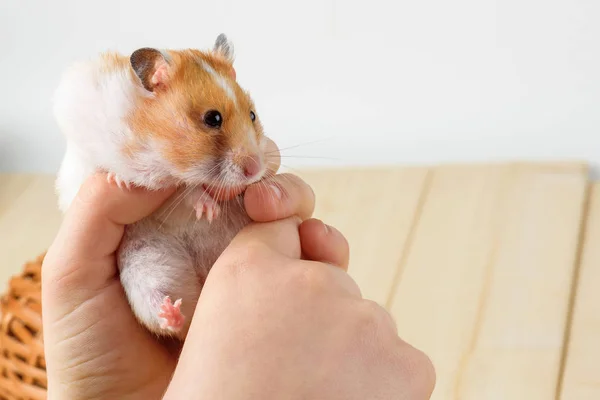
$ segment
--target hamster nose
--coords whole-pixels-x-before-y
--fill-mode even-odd
[[[259,173],[261,169],[261,165],[259,160],[257,156],[247,156],[244,160],[243,165],[243,169],[245,177],[250,178],[254,177]]]

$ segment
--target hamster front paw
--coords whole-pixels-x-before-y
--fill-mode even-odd
[[[181,299],[176,300],[173,304],[169,296],[166,296],[163,301],[161,307],[161,311],[157,316],[162,319],[161,329],[165,329],[174,332],[179,332],[183,326],[185,318],[180,309],[182,301]]]
[[[115,184],[121,189],[125,188],[127,189],[131,189],[131,187],[130,183],[126,181],[121,179],[117,174],[110,172],[109,172],[107,176],[107,181],[111,184]]]
[[[195,201],[194,208],[196,211],[196,216],[199,221],[205,214],[208,221],[211,222],[215,219],[220,215],[220,207],[214,199],[206,192],[202,191],[198,199]]]

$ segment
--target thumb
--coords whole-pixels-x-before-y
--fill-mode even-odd
[[[123,236],[125,225],[133,223],[147,216],[157,209],[175,190],[148,191],[141,188],[121,189],[107,181],[105,174],[98,174],[89,178],[82,186],[67,212],[57,235],[46,256],[44,263],[49,268],[43,268],[42,273],[46,283],[58,282],[67,276],[71,285],[82,289],[95,287],[116,274],[116,265],[109,256],[115,253]]]

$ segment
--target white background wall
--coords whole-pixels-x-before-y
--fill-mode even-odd
[[[235,41],[239,82],[252,93],[268,132],[282,148],[322,140],[286,151],[285,165],[323,164],[336,165],[516,159],[580,158],[600,162],[600,0],[368,0],[304,0],[300,1],[264,0],[162,1],[0,0],[0,170],[56,171],[64,144],[51,114],[51,96],[62,71],[70,62],[110,48],[128,53],[141,46],[209,48],[222,30]]]

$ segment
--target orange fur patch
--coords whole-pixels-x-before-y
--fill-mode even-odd
[[[104,73],[112,73],[121,70],[129,68],[129,59],[126,57],[116,52],[107,52],[102,54],[101,55],[101,71]]]
[[[127,145],[124,151],[133,155],[142,142],[151,138],[164,143],[164,156],[182,172],[192,168],[207,157],[218,157],[230,149],[244,153],[255,151],[247,134],[252,131],[258,142],[264,133],[258,117],[253,124],[250,117],[250,111],[256,112],[251,98],[237,83],[234,78],[233,66],[221,58],[210,53],[197,50],[168,51],[170,57],[169,78],[164,88],[160,88],[151,96],[138,98],[136,105],[126,121],[135,135],[134,142]],[[132,79],[139,81],[129,64],[128,58],[109,54],[104,57],[107,70],[127,68],[132,74]],[[227,95],[211,74],[203,68],[202,60],[209,65],[226,80],[233,90],[236,98],[235,102]],[[214,129],[204,125],[203,116],[208,110],[218,110],[224,119],[220,130]]]

